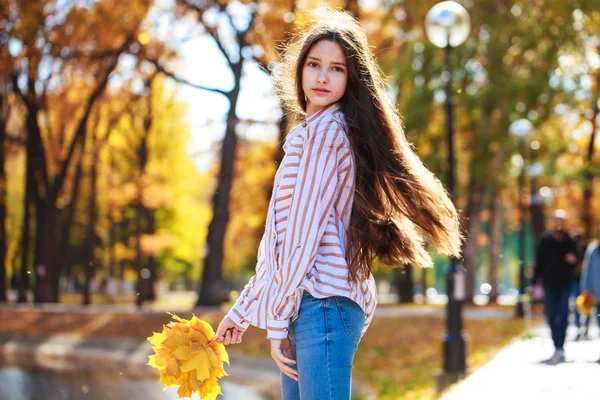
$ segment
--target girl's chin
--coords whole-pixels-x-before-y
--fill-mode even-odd
[[[327,106],[332,104],[335,102],[330,99],[329,99],[321,97],[317,98],[309,99],[309,104],[314,107],[319,107],[319,108]]]

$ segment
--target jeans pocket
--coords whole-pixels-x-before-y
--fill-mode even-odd
[[[362,331],[364,324],[365,316],[364,312],[359,305],[347,297],[341,296],[335,296],[334,298],[339,311],[344,328],[347,335],[357,346],[360,341]]]

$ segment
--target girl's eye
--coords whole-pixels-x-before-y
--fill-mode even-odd
[[[339,67],[334,67],[333,70],[337,72],[343,72],[343,68]]]
[[[306,64],[310,67],[315,67],[317,66],[316,62],[311,61]]]

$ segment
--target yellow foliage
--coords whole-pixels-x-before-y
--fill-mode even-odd
[[[150,41],[151,40],[150,35],[146,32],[141,32],[138,36],[138,41],[143,45],[147,45]]]
[[[215,334],[210,324],[194,316],[189,320],[183,319],[171,313],[174,320],[165,326],[161,333],[153,332],[152,336],[146,339],[152,344],[155,354],[150,356],[147,365],[159,370],[160,380],[166,387],[179,386],[178,393],[180,398],[190,397],[195,393],[205,400],[215,399],[222,392],[217,380],[226,375],[223,363],[229,364],[229,358],[224,346],[214,340]]]
[[[596,301],[595,297],[590,291],[585,291],[579,295],[576,300],[577,311],[581,314],[586,316],[590,316],[593,310],[596,305]]]

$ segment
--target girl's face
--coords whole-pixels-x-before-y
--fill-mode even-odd
[[[302,87],[307,99],[307,105],[306,114],[310,115],[322,108],[334,103],[341,99],[345,92],[348,76],[346,60],[340,45],[334,41],[323,39],[312,46],[307,56],[303,67],[302,76]]]

